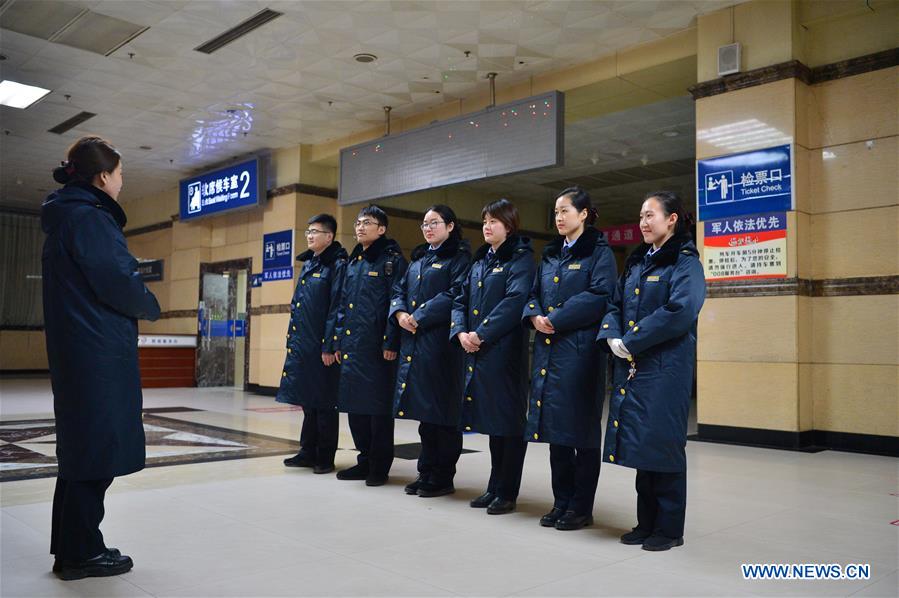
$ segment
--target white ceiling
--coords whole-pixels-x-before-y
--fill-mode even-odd
[[[485,73],[498,72],[498,87],[541,73],[592,60],[623,48],[658,39],[693,24],[697,15],[735,4],[735,0],[680,0],[522,1],[250,0],[96,0],[65,2],[150,28],[108,57],[0,28],[0,76],[54,90],[46,99],[24,111],[0,106],[0,204],[36,207],[53,184],[48,174],[74,139],[86,133],[102,134],[124,151],[126,175],[125,197],[138,197],[168,189],[190,172],[248,152],[327,141],[382,123],[384,105],[394,106],[393,115],[406,116],[486,89]],[[195,52],[193,48],[267,7],[285,14],[211,55]],[[99,114],[61,137],[46,130],[84,110]],[[615,140],[596,150],[602,154],[620,152],[631,140],[624,128]],[[367,66],[353,61],[354,53],[375,53],[379,60]],[[571,141],[607,134],[574,127]],[[13,2],[37,4],[45,0],[6,0],[0,10],[8,10]]]

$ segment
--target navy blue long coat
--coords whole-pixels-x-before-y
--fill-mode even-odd
[[[636,373],[632,380],[627,379],[630,366],[627,360],[614,357],[613,384],[610,400],[604,460],[628,467],[661,472],[686,472],[686,434],[695,360],[697,318],[705,298],[706,288],[703,269],[695,246],[689,237],[670,238],[653,256],[646,256],[650,245],[641,245],[627,260],[624,273],[618,283],[613,302],[603,322],[598,338],[600,346],[608,350],[607,338],[620,338],[633,357]]]
[[[60,477],[67,480],[95,480],[125,475],[143,469],[145,462],[145,439],[142,421],[142,400],[137,341],[137,319],[157,320],[161,312],[155,297],[145,286],[137,269],[139,262],[129,253],[122,229],[127,221],[123,210],[110,196],[89,184],[68,186],[50,195],[42,206],[42,228],[47,235],[42,252],[44,322],[56,420],[57,450]]]
[[[527,409],[527,372],[528,330],[522,326],[520,317],[532,285],[536,267],[530,240],[513,234],[504,242],[493,256],[487,257],[490,246],[485,244],[477,252],[462,293],[454,301],[450,337],[456,345],[458,332],[476,332],[482,343],[479,351],[465,355],[464,386],[461,424],[464,430],[499,436],[520,436],[524,434]]]
[[[391,239],[381,237],[364,250],[360,244],[356,245],[348,261],[338,312],[335,349],[340,352],[341,360],[338,405],[340,411],[359,415],[392,415],[396,362],[383,359],[383,350],[399,351],[399,327],[394,320],[388,318],[392,288],[396,280],[404,275],[407,263],[398,244]]]
[[[470,267],[471,257],[468,244],[455,239],[448,239],[435,251],[430,251],[428,243],[418,246],[412,253],[410,266],[394,287],[389,316],[395,323],[395,315],[399,310],[412,314],[418,324],[415,335],[400,327],[400,347],[394,396],[394,412],[396,416],[444,426],[458,426],[461,406],[463,352],[460,346],[449,341],[445,333],[450,323],[453,300],[460,293]]]
[[[602,426],[601,422],[605,385],[606,355],[597,351],[595,339],[613,292],[616,278],[616,264],[612,253],[602,233],[591,226],[586,228],[566,255],[562,256],[562,236],[547,245],[528,301],[523,312],[524,322],[531,327],[530,316],[543,315],[549,318],[555,329],[555,334],[547,335],[538,332],[535,337],[529,408],[526,435],[529,440],[579,448],[601,448]]]
[[[322,353],[334,353],[337,337],[335,333],[341,292],[347,264],[347,253],[339,242],[334,242],[317,256],[310,250],[297,256],[297,261],[304,262],[291,304],[291,317],[287,332],[286,357],[276,401],[317,409],[336,409],[339,367],[336,363],[331,366],[325,366],[321,358]]]

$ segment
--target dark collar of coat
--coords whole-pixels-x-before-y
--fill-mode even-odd
[[[665,266],[674,264],[681,253],[698,256],[698,251],[689,234],[684,233],[672,237],[655,253],[650,258],[655,265],[660,266]],[[634,250],[628,258],[626,265],[628,267],[641,262],[650,249],[651,245],[644,242]]]
[[[127,222],[126,214],[119,204],[110,196],[106,193],[92,184],[88,183],[77,182],[71,183],[66,188],[77,188],[88,192],[96,201],[95,206],[110,213],[120,228],[124,228]]]
[[[468,251],[469,247],[468,242],[457,238],[449,237],[435,252],[439,259],[446,259],[454,256],[458,253],[464,251]],[[414,248],[411,254],[411,261],[415,261],[427,255],[431,244],[425,243]]]
[[[319,259],[323,266],[331,266],[338,258],[346,258],[346,252],[340,243],[334,240],[319,256]],[[296,256],[296,260],[304,262],[310,260],[314,257],[314,253],[312,250],[308,250]]]
[[[392,239],[382,236],[372,243],[367,249],[363,249],[361,243],[357,244],[354,248],[350,257],[351,261],[361,255],[367,262],[372,263],[376,262],[384,251],[396,254],[401,254],[401,250],[398,244]]]
[[[569,250],[573,258],[582,259],[591,255],[595,249],[595,245],[607,245],[603,234],[598,230],[592,226],[585,226],[584,231]],[[559,256],[561,252],[564,240],[564,236],[559,236],[545,247],[543,252],[544,256]]]
[[[521,243],[529,244],[529,239],[521,237],[517,235],[510,236],[501,244],[499,249],[496,253],[497,260],[501,262],[506,262],[510,260],[514,253]],[[485,257],[490,249],[490,244],[483,244],[477,251],[474,257],[475,261],[480,261]]]

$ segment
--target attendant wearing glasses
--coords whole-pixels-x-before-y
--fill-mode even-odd
[[[334,470],[334,459],[338,443],[337,383],[340,371],[335,359],[335,332],[339,301],[347,263],[347,254],[339,242],[334,241],[337,224],[335,218],[328,214],[319,214],[308,221],[309,228],[305,232],[308,250],[296,257],[297,261],[304,262],[293,297],[287,335],[287,354],[276,401],[303,406],[303,420],[300,440],[301,448],[297,455],[284,460],[285,465],[291,467],[311,467],[316,474],[329,473]]]
[[[513,512],[518,496],[527,444],[524,438],[527,407],[527,331],[521,324],[521,314],[534,278],[535,265],[530,240],[518,236],[519,215],[515,205],[502,198],[484,207],[482,214],[485,244],[479,248],[462,293],[454,303],[450,337],[459,343],[467,353],[464,371],[465,383],[462,422],[464,429],[488,434],[492,466],[486,492],[469,502],[472,508],[486,508],[488,514],[495,515]]]
[[[555,201],[555,220],[560,236],[545,248],[531,294],[524,310],[524,320],[536,329],[527,431],[530,441],[549,442],[554,502],[552,510],[541,518],[540,525],[561,530],[574,530],[593,524],[592,512],[601,463],[602,407],[604,398],[606,361],[594,342],[615,286],[616,266],[612,252],[601,232],[593,227],[597,214],[588,194],[577,186],[564,190]]]
[[[347,413],[354,442],[359,453],[356,465],[338,472],[337,477],[342,480],[365,480],[367,486],[379,486],[386,483],[393,458],[394,419],[392,413],[392,403],[399,335],[396,321],[388,316],[391,292],[394,282],[403,276],[407,263],[397,242],[386,237],[388,217],[378,206],[367,206],[359,212],[355,225],[357,244],[350,255],[340,301],[336,329],[332,339],[335,344],[335,358],[341,365],[338,398],[339,410]]]
[[[453,209],[444,205],[434,205],[426,211],[421,228],[426,242],[413,250],[411,263],[404,277],[400,278],[394,288],[389,315],[402,327],[397,378],[394,395],[395,417],[418,420],[422,448],[418,463],[418,478],[406,486],[405,492],[427,498],[453,493],[456,465],[462,449],[462,435],[458,428],[460,411],[462,352],[458,346],[451,345],[446,335],[454,298],[460,291],[470,266],[470,254],[467,242],[463,242]]]

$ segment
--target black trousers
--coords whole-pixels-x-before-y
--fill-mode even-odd
[[[462,450],[463,434],[454,426],[446,426],[422,422],[418,425],[422,448],[418,462],[418,471],[421,478],[429,483],[442,487],[449,486],[453,482],[456,471],[456,465]]]
[[[339,427],[339,412],[335,409],[320,409],[303,407],[304,417],[301,430],[300,441],[302,452],[307,453],[315,464],[325,466],[333,464],[338,445]]]
[[[82,561],[98,556],[106,550],[102,534],[99,527],[105,513],[104,504],[105,493],[114,478],[85,481],[71,481],[57,477],[52,509],[51,537],[50,552],[59,559],[69,561]]]
[[[373,474],[380,475],[388,475],[394,456],[394,419],[392,415],[370,415],[348,414],[349,425],[355,446],[359,453],[357,460],[358,465]]]
[[[489,445],[491,457],[491,472],[488,484],[487,491],[505,500],[516,500],[519,493],[524,462],[528,443],[521,435],[511,436],[499,436],[491,435],[489,439]]]
[[[684,530],[687,491],[686,472],[656,472],[637,469],[636,477],[638,529],[674,539],[682,537]]]
[[[552,486],[554,497],[554,507],[573,511],[580,515],[588,515],[592,513],[599,476],[601,460],[601,448],[577,448],[550,444],[550,459],[552,475]]]

